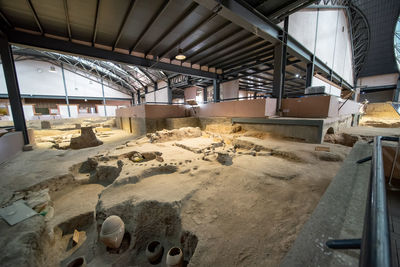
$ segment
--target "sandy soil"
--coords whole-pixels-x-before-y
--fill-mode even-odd
[[[39,259],[42,266],[53,266],[84,254],[91,266],[108,266],[113,263],[122,266],[133,265],[146,266],[142,247],[154,233],[141,236],[141,224],[150,224],[163,220],[169,228],[168,215],[162,210],[169,209],[176,214],[177,222],[173,223],[176,230],[170,237],[158,233],[153,236],[163,239],[165,246],[179,245],[179,236],[186,231],[195,236],[197,241],[186,258],[191,266],[277,266],[294,241],[301,228],[312,212],[351,148],[333,144],[324,144],[331,152],[315,151],[316,145],[278,139],[262,133],[251,133],[217,134],[204,131],[200,137],[190,139],[180,136],[179,140],[160,141],[151,144],[147,138],[136,139],[126,142],[123,134],[113,130],[116,139],[98,147],[73,151],[42,148],[21,154],[14,160],[1,167],[0,171],[4,177],[2,184],[8,191],[20,190],[38,183],[49,187],[55,214],[47,221]],[[102,217],[114,214],[119,216],[126,222],[126,229],[133,237],[127,254],[112,256],[97,241],[97,235],[89,226],[78,223],[95,211],[96,221],[88,220],[88,224],[101,225]],[[86,232],[87,240],[68,252],[66,248],[73,228]],[[130,157],[133,151],[161,153],[162,162],[155,159],[141,162],[133,162]],[[82,165],[88,157],[94,157],[98,165],[92,171],[82,171]],[[47,132],[41,130],[37,135],[38,139],[57,133],[52,130]],[[222,155],[228,157],[225,162],[218,158]],[[145,209],[140,209],[141,205],[150,205]]]

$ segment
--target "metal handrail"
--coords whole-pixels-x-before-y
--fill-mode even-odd
[[[379,136],[374,139],[373,155],[372,158],[370,179],[366,210],[364,222],[363,236],[361,245],[360,266],[378,266],[382,267],[391,266],[391,257],[390,240],[387,205],[385,180],[383,162],[381,137]]]
[[[382,141],[397,141],[399,137],[384,137],[378,136],[374,138],[373,147],[373,155],[357,161],[358,164],[371,160],[371,167],[369,185],[364,222],[363,233],[361,239],[351,239],[329,240],[325,243],[329,248],[336,249],[361,249],[359,261],[359,266],[365,267],[368,266],[391,267],[391,256],[390,239],[386,193],[386,187],[382,151]]]

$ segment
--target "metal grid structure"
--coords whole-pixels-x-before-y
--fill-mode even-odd
[[[25,48],[13,46],[13,52],[16,61],[28,59],[46,61],[59,66],[62,62],[66,68],[74,72],[79,71],[80,74],[87,77],[94,76],[107,82],[115,89],[130,94],[134,91],[137,91],[147,86],[152,86],[156,81],[168,79],[167,78],[166,74],[161,71],[147,69],[129,65],[121,64],[93,59],[84,58],[76,56],[41,50],[36,50],[29,48]]]
[[[364,66],[363,67],[360,72],[359,77],[363,77],[376,75],[389,74],[398,72],[394,52],[394,46],[393,37],[395,34],[395,29],[400,11],[400,1],[396,0],[375,1],[373,0],[353,0],[352,2],[365,16],[370,28],[370,43]]]

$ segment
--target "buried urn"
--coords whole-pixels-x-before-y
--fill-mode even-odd
[[[125,231],[125,227],[124,223],[120,217],[113,215],[106,218],[102,225],[100,235],[100,241],[110,248],[119,248],[123,239],[123,238]]]

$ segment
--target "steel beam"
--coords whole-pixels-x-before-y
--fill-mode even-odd
[[[155,42],[145,53],[145,55],[151,54],[152,51],[154,51],[154,49],[160,45],[161,41],[165,39],[181,22],[191,15],[194,10],[198,7],[198,4],[196,3],[192,3],[178,18],[162,35],[158,38]]]
[[[72,36],[70,24],[69,16],[68,5],[67,0],[63,0],[65,16],[66,18],[67,30],[69,39],[71,42]]]
[[[268,44],[269,43],[264,40],[258,41],[257,42],[244,40],[241,41],[247,41],[245,44],[239,47],[234,48],[230,49],[228,53],[224,53],[223,55],[218,55],[215,60],[214,58],[212,61],[207,62],[207,65],[211,67],[212,66],[218,66],[219,64],[223,64],[227,62],[233,61],[235,59],[232,57],[241,58],[242,58],[245,53],[245,55],[254,51],[254,50],[258,50],[262,48],[265,48]],[[231,46],[235,45],[235,43],[232,43]]]
[[[216,34],[218,32],[232,24],[230,22],[226,22],[215,30],[206,34],[202,37],[183,49],[183,53],[189,51],[205,41]],[[230,34],[226,35],[221,39],[217,40],[217,41],[210,44],[206,45],[201,48],[197,50],[186,58],[186,62],[187,61],[202,52],[218,44],[230,36],[234,34],[236,34],[242,30],[240,28],[240,30],[233,33],[228,33]]]
[[[140,91],[137,91],[137,104],[141,105],[140,104],[141,102],[141,98]]]
[[[211,15],[207,17],[203,20],[187,31],[186,34],[185,34],[178,39],[161,53],[159,57],[161,58],[165,56],[180,44],[184,42],[187,38],[193,35],[199,28],[203,26],[209,22],[218,15],[216,14],[218,13],[212,13]]]
[[[127,20],[129,17],[133,9],[136,2],[136,0],[131,0],[128,7],[126,11],[122,22],[117,35],[116,39],[112,48],[113,52],[114,51],[121,37],[126,24]],[[67,0],[63,0],[65,1]]]
[[[105,117],[107,117],[106,102],[104,90],[104,82],[102,78],[101,79],[102,95],[103,100],[103,104]]]
[[[167,83],[167,92],[168,104],[172,104],[172,92],[171,81],[169,78],[167,81],[168,85]]]
[[[96,39],[97,34],[98,18],[99,8],[100,4],[100,0],[97,0],[96,4],[96,8],[95,19],[93,27],[92,42],[92,46],[94,46]]]
[[[275,47],[274,52],[274,68],[273,91],[273,96],[277,99],[277,103],[276,110],[278,115],[281,111],[281,104],[284,93],[285,85],[286,61],[286,55],[287,57],[286,48],[288,28],[288,17],[286,17],[284,23],[284,29],[280,33],[280,37],[279,37],[282,42],[278,43]]]
[[[6,17],[4,13],[0,10],[0,17],[9,28],[13,28],[13,26],[9,19]]]
[[[210,79],[215,79],[219,76],[215,73],[214,73],[168,63],[138,57],[106,50],[85,45],[52,38],[27,33],[13,30],[6,32],[10,43],[31,46],[39,48],[63,52],[78,55],[86,56],[111,61],[119,62],[148,68],[152,68],[164,71],[172,72]]]
[[[65,99],[67,106],[68,113],[68,117],[71,118],[71,115],[69,103],[68,91],[67,88],[65,76],[63,63],[62,62],[60,63],[62,74],[63,83],[65,94]],[[103,93],[103,100],[104,98],[104,91]]]
[[[393,101],[395,102],[399,102],[400,94],[400,78],[399,76],[397,83],[396,90],[394,92],[394,96]]]
[[[7,40],[3,38],[0,38],[0,51],[5,80],[7,88],[9,100],[11,105],[12,114],[14,126],[16,131],[22,131],[25,144],[29,144],[29,139],[27,130],[25,120],[20,94],[18,82],[14,62],[11,46],[9,45]]]
[[[308,63],[307,65],[306,74],[306,83],[305,87],[307,88],[311,86],[312,85],[313,69],[313,65],[312,63]]]
[[[169,2],[169,0],[164,0],[163,4],[161,6],[157,11],[151,18],[148,23],[140,34],[136,41],[135,42],[131,47],[129,51],[130,54],[131,52],[135,50],[142,40],[144,36],[146,33],[157,20],[161,14],[165,11],[168,6]]]
[[[214,79],[213,82],[213,92],[214,102],[220,102],[220,81],[216,79]]]
[[[42,35],[44,34],[44,31],[41,23],[33,6],[31,0],[26,0],[33,15],[36,23]]]
[[[138,67],[141,72],[153,83],[156,81],[151,77],[149,73],[148,74],[146,69],[145,71],[143,68]]]
[[[218,52],[213,51],[209,51],[209,52],[201,56],[202,57],[198,60],[193,60],[193,64],[208,65],[217,62],[219,62],[220,59],[225,57],[231,54],[241,50],[247,48],[253,44],[257,39],[257,37],[249,33],[246,35],[237,37],[222,47],[218,48]],[[235,45],[240,45],[241,46],[237,47],[231,47]],[[209,57],[213,57],[210,62]],[[235,37],[235,35],[234,35],[229,38]],[[202,63],[206,62],[206,64]],[[241,33],[241,30],[240,32],[237,33]]]

